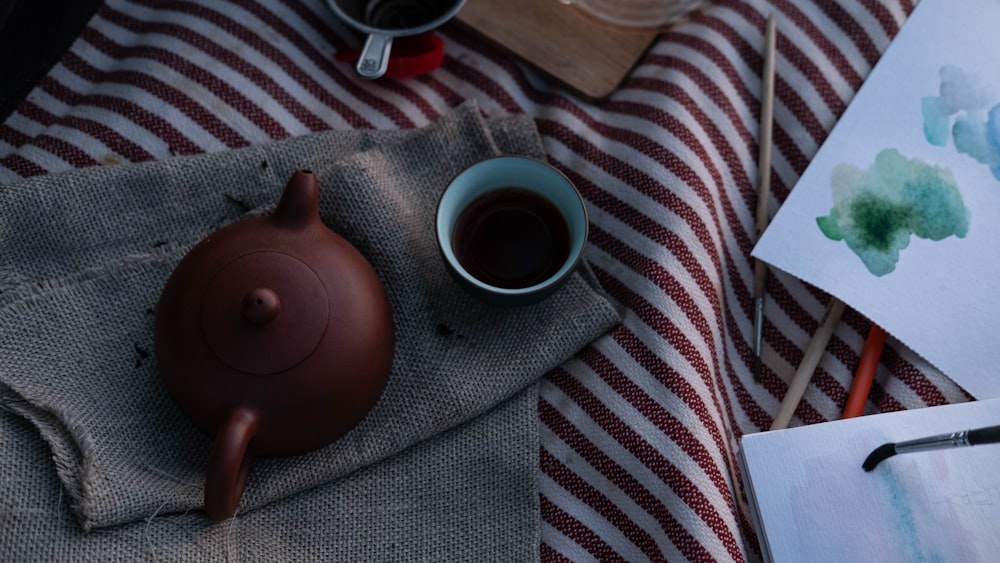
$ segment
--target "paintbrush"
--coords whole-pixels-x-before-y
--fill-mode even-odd
[[[755,217],[756,231],[756,240],[759,241],[768,223],[768,206],[771,190],[771,176],[773,132],[773,111],[775,91],[776,20],[773,14],[767,19],[765,33],[764,64],[762,80],[759,148],[758,155],[757,194],[757,204]],[[767,271],[766,263],[758,259],[754,264],[753,295],[754,299],[753,368],[754,381],[759,381],[762,366],[761,359],[764,312],[765,283]]]
[[[875,449],[865,460],[862,465],[864,471],[870,472],[881,462],[897,454],[976,445],[1000,442],[1000,426],[992,426],[982,428],[932,436],[898,443],[887,443]]]

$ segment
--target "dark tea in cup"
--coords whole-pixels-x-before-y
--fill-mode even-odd
[[[570,232],[566,221],[555,204],[536,192],[518,187],[505,187],[480,195],[466,206],[456,221],[453,232],[452,243],[457,259],[470,274],[491,285],[504,288],[528,287],[542,282],[555,274],[566,261],[570,250]]]
[[[588,235],[588,218],[582,197],[567,177],[547,163],[527,157],[503,156],[479,162],[462,171],[446,188],[439,201],[436,219],[438,245],[448,270],[463,288],[478,298],[501,305],[523,305],[537,302],[557,290],[572,274],[582,254]]]

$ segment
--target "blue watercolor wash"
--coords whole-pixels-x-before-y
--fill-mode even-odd
[[[924,135],[928,142],[933,145],[942,147],[946,146],[949,136],[950,124],[950,116],[944,111],[939,97],[931,96],[921,98],[921,109],[923,117],[923,127]]]
[[[985,140],[990,149],[993,154],[1000,155],[1000,104],[992,107],[988,113],[984,131]],[[1000,179],[1000,158],[998,158],[990,164],[991,172],[995,178]]]
[[[896,477],[894,471],[890,470],[885,473],[884,481],[887,487],[891,505],[895,516],[894,522],[896,527],[894,531],[897,538],[902,540],[898,542],[900,549],[905,550],[905,557],[899,559],[915,562],[944,563],[946,558],[940,553],[926,553],[930,548],[922,538],[917,527],[915,514],[913,509],[914,505],[909,493]]]
[[[964,154],[987,166],[995,178],[1000,179],[1000,106],[990,88],[983,84],[976,75],[951,65],[946,65],[940,68],[940,96],[928,96],[921,99],[921,111],[923,118],[923,131],[925,139],[934,146],[946,147],[949,133],[957,152]]]
[[[985,118],[976,113],[975,117],[967,115],[957,117],[952,128],[952,137],[956,150],[960,153],[971,157],[979,162],[987,164],[997,160],[999,156],[995,148],[990,145],[986,132],[986,123]]]

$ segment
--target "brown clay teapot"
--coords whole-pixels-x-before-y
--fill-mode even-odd
[[[217,231],[195,246],[176,267],[162,292],[156,313],[155,336],[156,355],[165,386],[182,411],[203,431],[215,437],[204,490],[206,513],[216,521],[233,516],[241,499],[254,455],[295,455],[330,444],[356,426],[375,405],[387,382],[394,348],[393,322],[385,291],[374,269],[356,248],[322,224],[318,211],[318,185],[314,173],[298,170],[289,181],[273,214],[241,221]]]

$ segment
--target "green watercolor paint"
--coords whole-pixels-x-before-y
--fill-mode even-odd
[[[911,209],[904,205],[897,205],[887,199],[868,193],[864,193],[855,198],[850,204],[850,213],[856,226],[860,240],[861,246],[883,252],[889,251],[895,235],[898,231],[907,230],[912,220]]]
[[[966,236],[969,228],[969,213],[963,202],[955,180],[949,169],[927,164],[919,159],[906,158],[894,149],[885,149],[877,155],[872,165],[866,171],[845,163],[837,166],[830,177],[834,204],[829,215],[816,218],[817,224],[824,236],[833,241],[844,241],[873,275],[882,276],[894,271],[901,251],[908,246],[911,236],[937,241],[953,235],[960,238]]]

